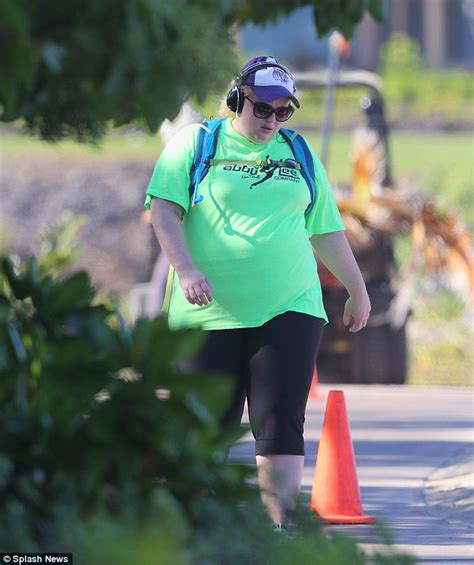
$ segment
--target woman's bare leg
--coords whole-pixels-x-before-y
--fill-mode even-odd
[[[285,524],[287,519],[287,512],[295,509],[296,505],[296,499],[301,486],[304,463],[304,456],[296,455],[256,455],[258,478],[262,501],[272,521],[277,524]]]

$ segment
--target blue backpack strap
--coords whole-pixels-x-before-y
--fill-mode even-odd
[[[203,196],[198,195],[199,185],[208,173],[210,165],[210,161],[216,153],[219,129],[225,118],[203,121],[199,130],[193,164],[190,170],[190,181],[189,190],[192,206],[196,205],[203,200]]]
[[[305,211],[305,216],[308,216],[314,206],[316,194],[316,182],[313,158],[307,143],[303,137],[292,130],[284,128],[280,128],[279,132],[288,144],[289,144],[296,161],[301,164],[301,173],[307,185],[310,192],[310,203]]]

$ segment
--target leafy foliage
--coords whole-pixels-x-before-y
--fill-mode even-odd
[[[95,303],[95,292],[85,271],[54,278],[33,258],[17,266],[6,256],[0,258],[0,548],[27,551],[72,551],[78,564],[176,563],[181,564],[222,563],[289,563],[336,565],[340,563],[365,564],[366,558],[353,540],[324,532],[319,521],[302,505],[294,517],[299,535],[293,539],[276,539],[256,494],[254,468],[226,461],[227,450],[244,432],[240,429],[222,429],[218,422],[230,396],[229,380],[209,375],[184,375],[179,369],[180,361],[200,346],[201,334],[197,331],[169,332],[163,319],[139,320],[131,327],[124,325],[119,312],[107,305]],[[407,555],[375,555],[371,562],[394,565],[414,562]],[[54,271],[54,242],[47,255],[49,268]],[[56,256],[62,265],[64,253]]]
[[[39,254],[41,258],[39,266],[41,274],[55,275],[59,275],[64,272],[73,265],[77,258],[76,253],[76,243],[77,237],[80,231],[89,221],[88,216],[84,214],[75,214],[70,210],[64,210],[56,219],[54,223],[41,231],[40,238]]]
[[[74,0],[66,5],[53,0],[37,2],[3,0],[0,4],[1,37],[0,52],[0,71],[3,77],[0,93],[4,122],[23,116],[28,128],[46,139],[55,139],[73,135],[80,140],[99,138],[109,120],[117,126],[135,120],[143,123],[154,132],[165,117],[176,114],[185,98],[191,93],[201,99],[208,90],[223,87],[232,68],[233,58],[229,33],[221,18],[226,13],[218,0],[199,4],[178,0],[172,3],[151,1],[108,0],[92,4]]]
[[[97,140],[104,132],[107,124],[122,125],[133,121],[144,124],[151,132],[155,132],[164,118],[176,115],[183,101],[190,95],[202,100],[208,92],[222,89],[238,68],[230,30],[234,24],[249,21],[262,23],[305,5],[314,5],[316,23],[321,36],[337,26],[349,37],[354,26],[368,9],[374,17],[380,18],[381,0],[295,0],[291,2],[262,0],[241,0],[234,2],[215,0],[200,2],[177,0],[173,2],[120,0],[105,0],[91,4],[80,0],[72,0],[66,4],[51,0],[32,2],[25,0],[0,0],[0,91],[1,121],[8,121],[23,118],[28,129],[50,141],[72,136],[81,141]]]
[[[362,18],[367,11],[378,21],[382,21],[382,2],[378,0],[304,0],[280,1],[276,2],[271,0],[245,0],[237,4],[236,8],[232,15],[233,19],[239,23],[250,21],[259,24],[263,24],[269,21],[274,21],[283,15],[289,14],[295,9],[305,6],[314,6],[314,22],[320,36],[324,36],[334,29],[340,30],[349,40],[352,36],[354,27]]]
[[[409,555],[396,553],[380,527],[377,531],[383,549],[368,559],[353,540],[340,534],[324,532],[320,524],[308,510],[300,510],[295,518],[298,524],[290,538],[273,533],[261,507],[254,504],[226,508],[212,501],[201,508],[200,521],[192,530],[184,525],[170,499],[160,495],[156,503],[155,520],[140,524],[139,528],[130,520],[112,520],[104,515],[79,528],[79,540],[74,555],[79,564],[100,565],[107,563],[126,565],[133,563],[175,563],[179,565],[200,565],[206,563],[231,565],[271,563],[277,565],[296,563],[303,565],[362,565],[369,563],[376,565],[412,565],[415,560]]]
[[[381,57],[381,73],[384,84],[384,90],[390,110],[392,120],[404,123],[408,122],[416,123],[425,122],[445,127],[462,126],[473,121],[474,115],[471,109],[473,91],[471,74],[467,71],[458,70],[441,71],[423,68],[421,48],[418,42],[404,34],[396,33],[382,46]]]
[[[93,304],[95,292],[86,273],[79,272],[61,279],[41,275],[36,259],[30,258],[18,271],[7,256],[1,259],[0,292],[0,522],[0,545],[20,543],[24,535],[33,550],[49,545],[54,538],[66,508],[73,516],[86,518],[102,507],[121,516],[132,510],[146,516],[154,507],[152,503],[157,491],[165,489],[174,499],[190,521],[195,520],[199,500],[212,494],[223,501],[242,499],[252,495],[254,489],[243,482],[253,472],[245,466],[225,464],[226,451],[243,432],[239,429],[222,430],[218,422],[231,389],[228,379],[202,375],[182,375],[179,369],[179,361],[200,346],[199,332],[170,333],[163,319],[139,320],[131,329],[123,323],[118,312],[103,304]]]

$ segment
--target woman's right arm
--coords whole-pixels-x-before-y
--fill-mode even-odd
[[[170,263],[174,268],[179,278],[180,285],[187,300],[192,304],[205,305],[213,299],[212,290],[210,283],[204,274],[197,270],[187,247],[185,240],[182,222],[183,209],[176,203],[160,198],[153,198],[151,204],[151,214],[153,227],[161,247]]]

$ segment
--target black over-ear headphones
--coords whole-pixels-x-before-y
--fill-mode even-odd
[[[239,74],[234,80],[235,84],[229,91],[226,97],[226,103],[228,108],[233,112],[239,114],[242,112],[245,96],[243,93],[241,88],[245,79],[250,75],[262,69],[273,67],[279,68],[282,70],[293,79],[293,76],[289,70],[284,66],[277,63],[265,62],[259,62],[252,65]]]

